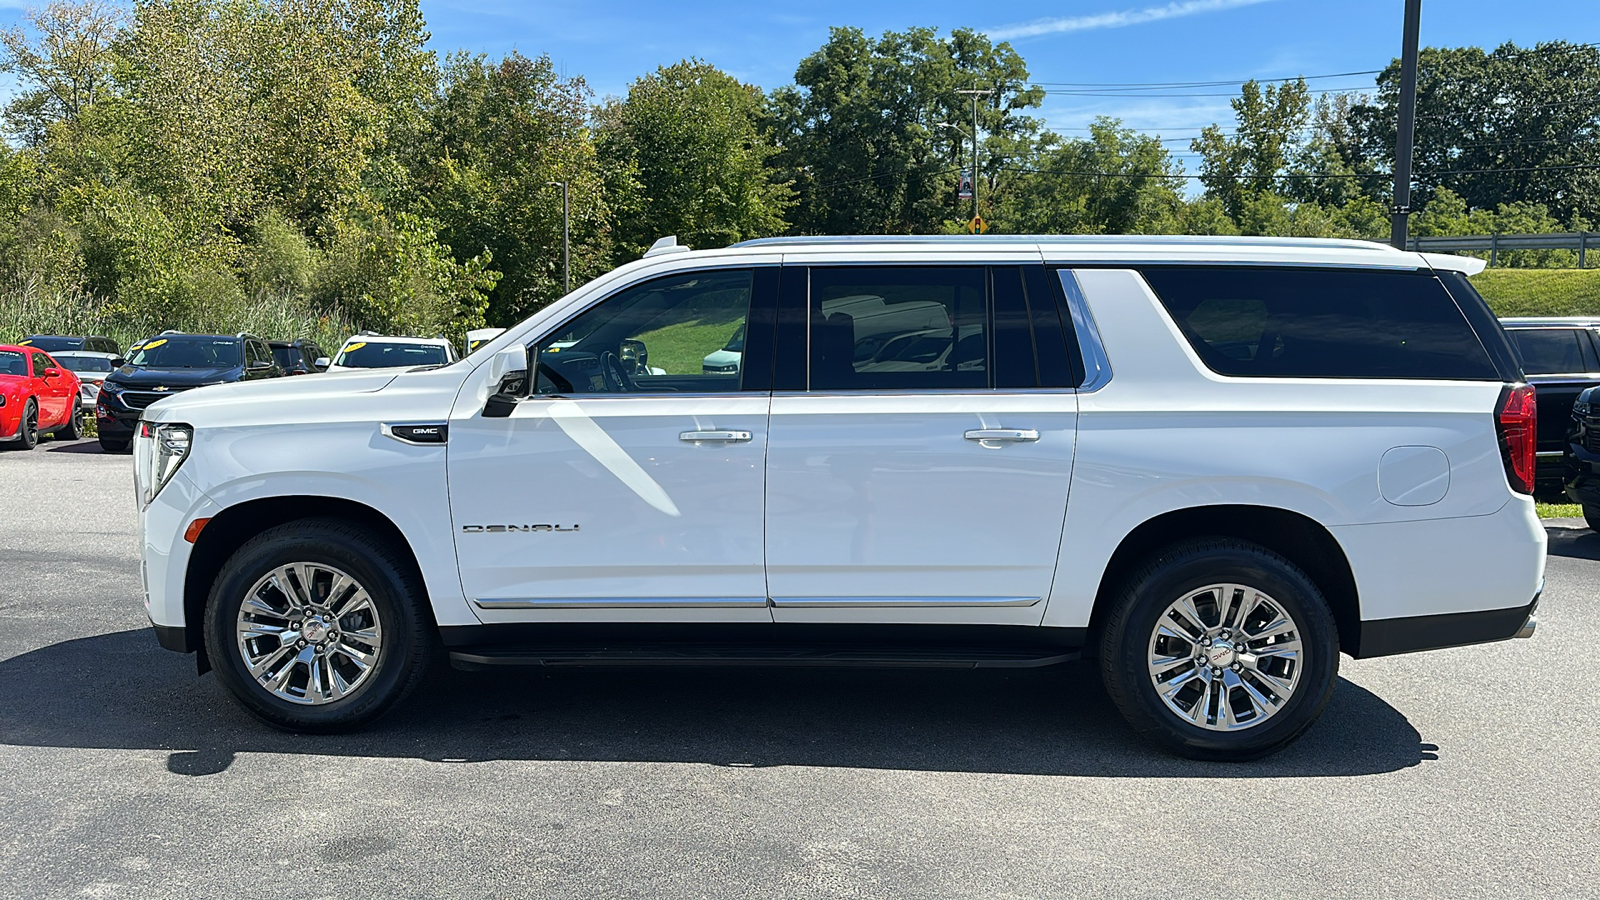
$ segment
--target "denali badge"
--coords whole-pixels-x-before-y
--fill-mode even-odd
[[[579,524],[574,524],[570,527],[564,527],[560,525],[542,524],[533,525],[462,525],[462,533],[495,533],[518,532],[578,532],[580,528]]]

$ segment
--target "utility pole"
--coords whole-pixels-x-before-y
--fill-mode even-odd
[[[972,185],[973,217],[975,222],[979,217],[979,202],[977,186],[979,180],[978,167],[979,122],[978,115],[978,97],[985,96],[995,93],[992,89],[973,89],[969,90],[957,90],[957,94],[972,96],[973,119],[972,136]]]
[[[1394,172],[1395,178],[1391,226],[1391,242],[1394,247],[1405,251],[1407,245],[1412,165],[1416,111],[1416,91],[1421,0],[1406,0],[1404,16],[1402,62]]]
[[[563,252],[564,296],[571,292],[570,265],[570,210],[568,181],[547,181],[546,186],[559,186],[562,192],[563,240]]]

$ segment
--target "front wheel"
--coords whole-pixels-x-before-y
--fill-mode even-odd
[[[37,402],[30,397],[24,408],[19,426],[19,430],[14,447],[23,450],[33,450],[39,442],[38,423],[38,409]]]
[[[1585,522],[1592,531],[1600,532],[1600,507],[1583,506],[1582,513]]]
[[[205,613],[205,647],[219,677],[248,711],[277,728],[296,732],[336,732],[363,726],[396,705],[422,679],[436,639],[424,592],[413,564],[389,542],[351,523],[329,519],[307,519],[272,528],[246,543],[229,559],[213,585]]]
[[[1100,664],[1109,695],[1133,728],[1171,753],[1197,759],[1248,760],[1272,753],[1299,736],[1320,714],[1332,692],[1338,670],[1338,639],[1331,612],[1313,581],[1287,559],[1260,546],[1237,540],[1213,539],[1174,545],[1152,556],[1126,583],[1101,633]]]
[[[129,446],[129,440],[125,439],[115,439],[102,436],[97,439],[103,452],[112,453],[120,453],[126,451]]]

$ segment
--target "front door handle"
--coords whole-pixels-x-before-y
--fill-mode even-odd
[[[1040,436],[1038,430],[1028,429],[977,429],[965,431],[964,436],[967,440],[983,442],[1029,442],[1039,440]]]
[[[728,443],[749,442],[752,438],[751,432],[747,431],[688,431],[680,433],[679,439],[686,442],[719,442]]]

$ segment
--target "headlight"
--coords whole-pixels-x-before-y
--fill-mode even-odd
[[[124,388],[122,384],[107,380],[102,384],[101,391],[108,394],[113,395],[119,394]]]
[[[1586,416],[1590,413],[1591,405],[1585,402],[1576,402],[1573,406],[1573,413],[1577,416]]]
[[[189,454],[192,440],[192,427],[186,424],[172,423],[153,423],[141,420],[138,424],[134,443],[135,485],[141,509],[148,505],[172,478]]]

